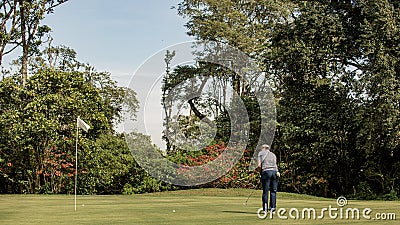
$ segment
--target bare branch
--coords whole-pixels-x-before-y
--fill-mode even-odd
[[[10,9],[7,13],[7,8],[6,6],[7,4],[3,3],[4,13],[5,15],[3,19],[2,20],[1,27],[5,29],[6,23],[10,18],[13,12],[15,13],[16,5],[16,1],[18,0],[14,0],[14,3],[12,7],[10,6]],[[9,1],[6,2],[9,4],[7,5],[11,5]]]
[[[53,0],[52,2],[51,0],[51,6],[50,4],[49,8],[48,8],[44,10],[48,13],[47,14],[53,13],[51,12],[54,12],[54,8],[68,1],[69,0],[59,0],[55,5]]]
[[[17,43],[14,47],[7,51],[3,53],[2,52],[2,56],[3,56],[10,53],[16,49],[16,48],[20,46],[21,43]]]

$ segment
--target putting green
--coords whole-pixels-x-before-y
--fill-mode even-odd
[[[343,208],[342,218],[340,218],[340,210],[335,199],[329,199],[285,193],[278,193],[278,207],[287,211],[280,216],[288,219],[283,219],[274,214],[274,218],[258,219],[257,212],[260,206],[260,199],[261,191],[255,191],[246,206],[244,204],[251,190],[245,189],[198,189],[180,191],[145,194],[129,196],[120,195],[104,196],[78,196],[76,213],[74,209],[74,196],[64,195],[0,195],[0,224],[252,224],[355,224],[398,224],[399,217],[394,220],[393,215],[400,216],[400,201],[389,202],[381,201],[355,201],[349,200]],[[316,217],[321,216],[321,209],[330,207],[339,209],[331,214],[339,213],[336,219],[331,218],[328,211],[323,212],[324,218],[314,220],[312,212],[308,217],[308,210],[303,213],[305,217],[301,217],[303,208],[314,208],[316,212]],[[352,211],[348,213],[350,219],[345,219],[345,213],[348,208],[353,209],[357,208],[360,212],[360,219],[351,219]],[[362,212],[366,207],[372,210],[368,215],[370,219],[364,218]],[[299,212],[299,219],[290,218],[291,215],[296,216],[295,207]],[[386,219],[376,219],[386,217]]]

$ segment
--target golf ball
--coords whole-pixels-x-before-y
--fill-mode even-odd
[[[175,213],[176,211],[175,210],[171,211]]]

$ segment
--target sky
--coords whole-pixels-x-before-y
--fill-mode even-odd
[[[113,79],[118,81],[121,86],[127,86],[132,75],[145,60],[158,51],[168,46],[193,39],[186,34],[187,29],[184,27],[185,19],[177,15],[177,10],[170,7],[179,5],[180,0],[148,0],[144,1],[138,0],[115,0],[111,1],[105,0],[71,0],[56,8],[54,13],[47,16],[43,22],[52,28],[53,43],[57,45],[61,44],[69,47],[75,50],[79,61],[88,63],[95,67],[98,71],[107,71],[111,73]]]
[[[160,63],[153,77],[139,80],[135,80],[134,90],[140,95],[141,107],[147,90],[140,90],[151,86],[155,89],[160,89],[160,81],[155,87],[153,83],[160,75],[160,68],[165,68],[163,58],[166,47],[189,41],[194,39],[186,34],[187,30],[184,26],[187,20],[177,15],[177,10],[170,7],[179,5],[180,0],[115,0],[111,1],[101,0],[70,0],[56,8],[54,13],[47,16],[43,23],[52,28],[53,45],[64,45],[73,49],[77,52],[77,57],[80,62],[90,63],[97,71],[107,71],[111,73],[112,79],[116,80],[120,86],[128,86],[136,72],[156,53],[156,59]],[[161,140],[162,130],[162,113],[160,101],[161,96],[153,96],[153,100],[148,101],[146,114],[147,118],[146,125],[147,132],[141,128],[137,131],[151,135],[153,142],[163,149],[166,144]],[[128,128],[119,125],[116,131],[132,131]],[[138,120],[144,120],[140,114]],[[146,70],[146,74],[153,73]],[[149,78],[151,83],[146,83]]]
[[[165,65],[164,58],[166,50],[176,50],[177,54],[171,62],[172,69],[178,65],[193,63],[194,59],[192,44],[187,41],[193,41],[193,37],[188,37],[185,25],[186,19],[177,15],[177,10],[171,8],[177,6],[182,0],[77,0],[68,0],[67,2],[55,8],[54,13],[47,15],[41,23],[47,25],[52,29],[51,34],[53,38],[53,46],[63,45],[73,49],[77,52],[77,60],[84,63],[88,63],[100,72],[106,71],[111,73],[112,79],[116,80],[120,86],[128,86],[136,91],[141,108],[137,114],[138,118],[136,123],[125,123],[117,125],[117,131],[129,132],[133,130],[150,135],[154,144],[157,144],[161,149],[165,148],[165,144],[162,140],[163,120],[163,110],[161,104],[161,81],[165,71]],[[16,55],[10,54],[8,61]],[[7,62],[7,55],[3,60]],[[176,108],[183,107],[177,104]]]

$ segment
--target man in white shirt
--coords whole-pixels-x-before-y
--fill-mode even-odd
[[[264,211],[270,210],[273,213],[276,209],[276,196],[278,184],[278,178],[280,175],[278,171],[276,155],[270,151],[269,145],[264,144],[266,145],[262,145],[262,148],[258,155],[258,167],[261,173],[261,181],[263,190],[262,199],[262,206]],[[268,205],[269,196],[267,195],[270,191],[270,205]]]

